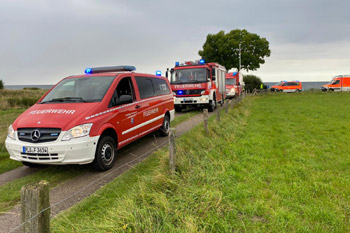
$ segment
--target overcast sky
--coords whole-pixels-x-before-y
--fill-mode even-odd
[[[198,52],[202,47],[207,35],[223,31],[228,32],[234,29],[245,29],[267,39],[270,43],[271,55],[257,71],[249,73],[257,75],[264,81],[297,80],[306,81],[327,81],[338,74],[350,74],[350,22],[349,18],[350,0],[324,0],[218,0],[214,1],[204,0],[198,1],[124,0],[0,0],[0,77],[6,85],[39,84],[54,84],[66,76],[83,73],[86,67],[121,65],[135,65],[138,72],[153,73],[158,69],[164,71],[168,67],[174,66],[175,61],[195,60],[199,58]]]

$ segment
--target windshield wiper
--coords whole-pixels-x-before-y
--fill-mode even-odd
[[[57,102],[65,102],[69,101],[82,102],[88,102],[81,97],[65,97],[63,98],[56,98],[46,101],[40,102],[40,104],[48,103]]]

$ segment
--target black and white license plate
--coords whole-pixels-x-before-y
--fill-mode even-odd
[[[192,101],[194,99],[190,97],[188,98],[184,98],[183,101]]]
[[[23,153],[26,154],[48,154],[48,147],[27,147],[23,146]]]

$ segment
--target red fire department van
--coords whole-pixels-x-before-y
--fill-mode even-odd
[[[232,73],[227,73],[226,76],[226,97],[228,98],[232,98],[236,96],[238,96],[242,93],[244,84],[243,80],[243,76],[241,72],[234,72]]]
[[[187,106],[198,107],[208,107],[208,111],[212,111],[216,108],[217,104],[223,104],[225,97],[225,80],[226,68],[217,63],[207,63],[202,59],[194,62],[190,61],[181,64],[178,62],[175,63],[175,67],[170,71],[171,73],[170,82],[174,96],[175,111],[180,111]]]
[[[322,86],[321,90],[326,91],[350,91],[350,75],[337,75],[339,76],[335,76],[330,83]]]
[[[34,105],[17,118],[9,128],[8,136],[5,143],[11,159],[19,161],[26,165],[31,166],[39,164],[85,164],[92,163],[97,170],[106,170],[112,168],[116,155],[116,150],[149,133],[158,130],[162,136],[167,136],[169,131],[170,123],[174,118],[174,108],[173,97],[168,80],[164,77],[133,72],[136,68],[132,66],[109,67],[89,68],[85,70],[85,75],[70,76],[64,79],[57,84]]]

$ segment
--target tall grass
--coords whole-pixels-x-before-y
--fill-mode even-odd
[[[90,197],[61,215],[52,222],[52,232],[350,232],[350,152],[349,135],[350,97],[348,93],[304,93],[288,95],[281,94],[258,97],[251,97],[236,109],[223,116],[217,125],[214,118],[210,119],[209,137],[205,136],[202,124],[177,140],[177,174],[173,177],[169,174],[168,163],[168,155],[166,150],[159,151],[134,169],[122,175]]]
[[[45,94],[47,90],[35,90],[31,89],[21,90],[10,90],[4,89],[0,91],[0,174],[11,169],[21,166],[21,163],[14,161],[10,160],[7,152],[5,148],[4,142],[7,137],[8,127],[18,116],[37,101],[41,96]]]
[[[4,89],[0,91],[0,110],[6,110],[16,108],[25,108],[29,107],[34,104],[37,100],[47,92],[47,90],[26,89],[22,90],[12,90]]]

